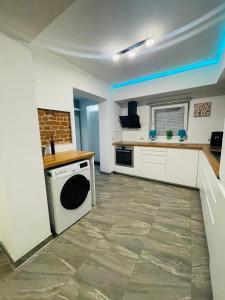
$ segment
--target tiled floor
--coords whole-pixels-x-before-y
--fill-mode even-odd
[[[106,175],[97,173],[96,179],[97,189],[97,207],[80,221],[62,234],[19,270],[15,272],[10,271],[4,262],[0,260],[0,300],[10,300],[27,299],[31,300],[50,299],[60,300],[91,299],[140,300],[144,299],[153,300],[186,300],[190,299],[201,300],[212,300],[211,286],[208,265],[208,253],[198,191],[120,175]]]

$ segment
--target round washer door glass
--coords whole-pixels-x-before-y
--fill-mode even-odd
[[[77,208],[82,205],[85,200],[90,189],[90,183],[85,176],[78,174],[77,174],[68,179],[61,190],[60,199],[62,205],[65,209],[72,210]]]

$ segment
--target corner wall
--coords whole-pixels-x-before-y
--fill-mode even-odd
[[[17,260],[41,242],[51,235],[50,230],[47,201],[45,188],[43,166],[41,153],[37,114],[35,102],[34,89],[34,85],[32,73],[32,58],[29,49],[0,33],[0,47],[1,51],[0,62],[1,67],[0,72],[0,97],[1,101],[0,118],[1,151],[0,162],[1,167],[0,170],[0,224],[2,231],[2,241],[13,260]]]
[[[108,88],[107,84],[86,72],[56,56],[56,55],[40,48],[32,46],[31,49],[33,57],[33,66],[35,86],[36,106],[42,108],[52,109],[66,111],[70,112],[71,117],[72,137],[72,144],[56,145],[56,151],[63,151],[72,149],[76,149],[75,126],[74,115],[73,92],[73,87],[101,97],[107,99],[107,92]]]
[[[193,99],[190,103],[190,109],[188,127],[188,134],[189,136],[188,141],[192,143],[210,143],[209,139],[211,138],[211,131],[223,131],[224,122],[225,116],[225,95],[223,96],[212,97],[200,99]],[[208,117],[193,117],[194,109],[194,104],[203,102],[211,102],[212,104],[211,111],[211,115]]]

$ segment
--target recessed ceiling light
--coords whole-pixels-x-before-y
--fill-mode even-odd
[[[129,58],[134,58],[136,54],[134,50],[130,49],[132,50],[129,50],[128,54]]]
[[[113,57],[114,62],[115,61],[118,61],[120,59],[120,55],[119,54],[115,54]]]
[[[148,48],[149,47],[153,45],[154,43],[154,39],[152,38],[148,38],[147,40],[146,38],[145,44]]]

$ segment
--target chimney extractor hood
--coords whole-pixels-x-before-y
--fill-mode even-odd
[[[123,128],[141,128],[140,121],[140,119],[138,115],[137,114],[137,102],[135,101],[132,101],[128,102],[128,115],[126,116],[119,116],[121,125]]]

